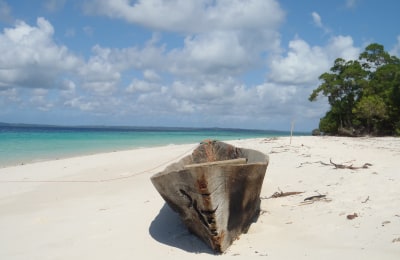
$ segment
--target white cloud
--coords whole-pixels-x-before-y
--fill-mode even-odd
[[[183,47],[166,51],[164,46],[155,47],[160,38],[154,37],[142,50],[132,49],[125,49],[124,53],[132,56],[131,60],[136,61],[135,68],[146,68],[155,64],[155,59],[159,62],[158,66],[174,75],[192,77],[199,75],[223,74],[227,75],[241,73],[252,68],[262,61],[260,54],[270,51],[278,51],[280,43],[280,36],[278,29],[284,18],[284,13],[275,0],[250,0],[246,1],[236,0],[224,0],[212,1],[206,0],[196,1],[176,0],[172,1],[154,0],[138,1],[134,3],[123,0],[112,1],[98,0],[89,0],[84,3],[88,13],[106,15],[150,27],[156,30],[183,33]],[[150,59],[143,58],[150,55]],[[164,53],[168,53],[165,59]]]
[[[64,103],[65,106],[73,108],[76,108],[82,111],[95,111],[99,106],[100,108],[100,104],[97,102],[87,101],[83,99],[85,98],[80,97],[76,97],[74,98],[69,100]]]
[[[161,89],[161,86],[155,83],[150,82],[143,80],[134,79],[125,90],[129,93],[152,92],[157,91]]]
[[[320,74],[329,70],[335,59],[340,57],[347,60],[352,59],[357,59],[359,53],[359,49],[354,47],[352,38],[347,36],[336,36],[338,37],[333,37],[327,45],[323,47],[319,46],[311,46],[305,41],[301,39],[295,39],[289,42],[289,50],[285,56],[274,56],[270,61],[270,70],[268,77],[271,81],[275,82],[293,84],[311,84],[317,81]]]
[[[146,69],[145,71],[144,69],[143,76],[145,80],[146,78],[146,80],[154,82],[155,81],[159,81],[161,78],[155,71],[150,69]]]
[[[13,103],[17,103],[21,102],[21,97],[19,96],[19,92],[17,88],[10,88],[4,89],[0,88],[0,105],[4,108],[8,107],[8,104]]]
[[[98,46],[94,46],[92,50],[93,54],[87,62],[79,71],[79,73],[82,79],[82,87],[95,92],[95,93],[103,95],[109,94],[116,89],[118,84],[121,77],[121,73],[118,66],[114,66],[112,58],[112,49],[102,48]]]
[[[49,101],[47,98],[47,96],[49,92],[49,90],[47,89],[36,88],[31,90],[31,94],[29,100],[32,106],[33,105],[37,109],[43,111],[49,111],[52,107],[53,109],[54,105],[53,102]]]
[[[6,28],[0,36],[0,51],[2,54],[0,57],[0,65],[2,69],[0,72],[0,87],[11,87],[16,86],[38,88],[54,88],[57,83],[57,79],[60,74],[75,70],[81,64],[81,60],[75,56],[71,54],[65,46],[57,45],[52,39],[54,32],[52,25],[45,18],[38,18],[36,27],[29,26],[24,21],[18,21],[14,28]]]
[[[75,82],[71,80],[67,79],[64,79],[61,84],[62,84],[61,93],[62,96],[67,97],[71,97],[75,95],[77,87]]]
[[[298,84],[303,84],[315,82],[321,72],[327,69],[330,61],[322,48],[318,46],[311,47],[308,43],[301,39],[296,39],[289,42],[289,51],[285,57],[280,56],[273,58],[270,62],[270,72],[267,77],[274,82]]]
[[[26,105],[43,110],[53,109],[58,105],[76,112],[82,111],[87,115],[121,115],[125,118],[152,118],[156,123],[167,118],[184,118],[187,125],[195,121],[200,125],[224,125],[224,121],[235,127],[267,126],[255,121],[289,123],[292,118],[318,118],[324,111],[311,105],[307,99],[312,89],[317,86],[318,76],[329,69],[335,58],[356,59],[360,50],[355,47],[351,37],[345,36],[332,37],[325,46],[311,45],[305,40],[297,38],[290,41],[287,52],[278,52],[281,48],[279,27],[284,15],[275,1],[250,0],[244,1],[233,0],[211,1],[165,1],[157,0],[139,1],[134,4],[126,0],[107,1],[91,0],[87,4],[94,12],[120,18],[154,28],[161,31],[180,32],[176,39],[183,41],[175,47],[165,46],[162,33],[156,33],[142,46],[127,46],[123,49],[97,45],[93,46],[89,57],[85,60],[74,55],[65,46],[55,43],[53,26],[44,18],[39,18],[33,27],[21,21],[12,28],[5,29],[0,36],[0,65],[8,69],[7,73],[0,71],[0,101],[2,105],[11,102],[21,102],[21,97],[28,101]],[[251,84],[244,82],[240,79],[254,69],[268,73],[266,78]],[[313,20],[323,28],[322,18],[315,12]],[[31,95],[20,96],[18,86]]]
[[[312,12],[312,16],[314,24],[318,27],[323,28],[323,26],[321,18],[319,14],[315,12]]]
[[[326,53],[327,53],[329,58],[333,61],[331,62],[332,66],[333,64],[334,59],[338,58],[342,58],[346,60],[353,60],[358,59],[360,52],[361,51],[359,47],[355,47],[354,44],[353,40],[351,36],[347,36],[337,35],[339,36],[332,37],[329,43],[325,48]]]
[[[130,22],[139,24],[159,30],[190,33],[208,32],[210,29],[219,30],[268,29],[275,28],[283,21],[284,13],[275,0],[249,0],[245,1],[237,0],[219,0],[215,1],[203,0],[196,1],[178,0],[169,1],[165,0],[140,0],[134,3],[130,1],[122,0],[109,1],[107,0],[87,0],[84,5],[85,11],[89,14],[95,14],[106,15],[113,18],[123,19]]]

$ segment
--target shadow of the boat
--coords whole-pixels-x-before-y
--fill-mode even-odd
[[[201,253],[216,254],[206,244],[197,237],[188,231],[180,219],[178,214],[173,211],[167,204],[164,204],[159,213],[152,222],[149,228],[149,232],[152,237],[157,241],[164,244],[189,252],[194,253]]]

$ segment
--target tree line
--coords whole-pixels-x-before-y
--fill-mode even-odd
[[[319,95],[326,96],[330,106],[330,110],[320,120],[318,131],[332,135],[347,135],[351,136],[370,135],[400,135],[400,60],[397,56],[392,56],[385,50],[383,45],[374,43],[367,46],[364,51],[360,54],[358,60],[347,60],[338,57],[334,62],[334,65],[330,68],[330,72],[323,73],[319,78],[322,83],[310,94],[309,101],[315,101]]]

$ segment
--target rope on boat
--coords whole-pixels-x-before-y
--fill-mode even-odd
[[[186,155],[196,147],[198,146],[196,145],[183,153],[171,159],[153,167],[139,172],[135,172],[128,175],[118,177],[96,180],[0,180],[0,183],[97,183],[110,182],[119,180],[126,179],[151,172],[163,166],[171,163],[181,158]]]

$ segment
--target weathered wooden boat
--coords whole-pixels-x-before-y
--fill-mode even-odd
[[[240,234],[247,232],[251,224],[258,217],[260,209],[260,194],[265,174],[269,161],[267,155],[255,150],[238,148],[223,142],[206,140],[202,142],[192,153],[179,161],[170,165],[163,171],[152,176],[151,180],[156,189],[171,208],[178,213],[189,230],[200,238],[214,250],[219,253],[224,252]]]

